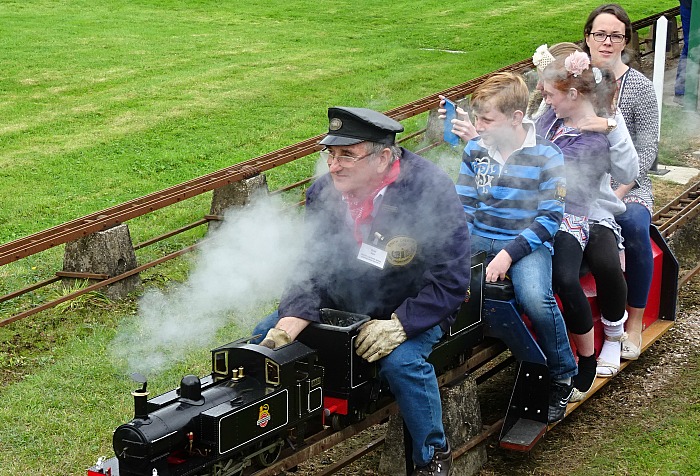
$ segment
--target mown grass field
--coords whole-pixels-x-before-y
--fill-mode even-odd
[[[450,6],[438,1],[381,3],[369,1],[264,2],[160,1],[37,1],[0,3],[0,42],[3,58],[0,79],[0,165],[2,184],[0,191],[0,242],[5,242],[210,172],[325,131],[325,108],[344,104],[387,110],[526,57],[540,44],[581,38],[582,20],[597,2],[586,1],[543,8],[545,1],[461,2]],[[629,5],[631,18],[639,18],[675,5],[673,1],[658,2],[644,1]]]
[[[6,242],[225,167],[324,132],[327,106],[348,105],[387,110],[527,57],[541,44],[580,39],[583,20],[598,2],[588,1],[554,5],[543,1],[461,2],[453,4],[431,0],[422,2],[320,1],[313,2],[113,1],[37,1],[0,3],[0,242]],[[111,431],[132,414],[131,383],[124,366],[110,351],[116,335],[140,312],[136,302],[110,303],[95,295],[0,329],[0,399],[0,476],[26,474],[79,475],[99,456],[111,454]],[[184,373],[206,374],[209,349],[246,331],[232,320],[195,347],[183,349],[184,358],[148,380],[153,394],[175,387]],[[208,210],[208,194],[140,220],[131,234],[137,239],[197,219]],[[60,263],[60,249],[0,269],[0,289],[11,291],[13,282],[44,278],[56,270],[45,262]],[[145,288],[166,288],[186,278],[192,262],[185,258],[143,274]],[[314,160],[306,160],[270,174],[270,188],[311,175]],[[629,468],[669,468],[674,461],[669,455],[629,451]],[[675,2],[642,0],[625,5],[633,20],[675,6]],[[697,434],[697,418],[671,422],[681,435]],[[700,454],[697,439],[687,444],[689,454]],[[177,241],[160,245],[161,252],[179,246]],[[3,302],[0,311],[4,314],[15,310]],[[197,231],[180,240],[197,239]],[[652,443],[639,439],[639,448]],[[250,313],[263,315],[265,308]]]

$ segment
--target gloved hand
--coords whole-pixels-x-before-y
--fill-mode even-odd
[[[274,349],[290,343],[292,340],[288,333],[284,330],[275,328],[271,328],[268,332],[265,338],[261,341],[259,345]]]
[[[407,336],[400,321],[395,313],[392,313],[391,320],[372,320],[362,325],[361,329],[355,342],[356,352],[359,356],[365,359],[369,362],[373,362],[382,358],[389,354],[398,346],[406,340]]]

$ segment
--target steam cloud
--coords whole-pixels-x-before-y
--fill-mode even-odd
[[[295,212],[281,210],[280,202],[265,197],[246,207],[228,212],[222,224],[201,246],[187,281],[166,291],[148,290],[139,302],[138,314],[134,320],[123,326],[113,343],[113,356],[117,359],[126,362],[130,371],[149,373],[163,368],[181,359],[187,350],[207,345],[220,329],[236,320],[238,334],[225,337],[225,343],[250,334],[250,330],[263,316],[260,308],[279,297],[294,268],[302,243],[302,220]]]

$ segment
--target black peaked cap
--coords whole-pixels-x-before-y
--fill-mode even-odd
[[[320,145],[333,145],[338,146],[355,144],[366,141],[381,143],[389,145],[394,144],[396,134],[403,131],[404,127],[398,122],[376,111],[364,108],[342,107],[332,107],[328,109],[329,127],[328,133],[324,139],[320,141]]]

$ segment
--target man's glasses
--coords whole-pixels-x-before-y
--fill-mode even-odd
[[[597,32],[593,33],[589,33],[593,38],[597,42],[605,42],[607,38],[611,38],[610,39],[612,43],[622,43],[626,39],[625,35],[621,34],[607,34],[603,32]]]
[[[374,154],[374,152],[371,152],[365,155],[358,157],[349,156],[343,155],[333,155],[327,148],[320,151],[319,153],[322,159],[326,161],[327,165],[330,167],[335,159],[342,167],[351,167],[355,166],[357,162],[366,158]]]

